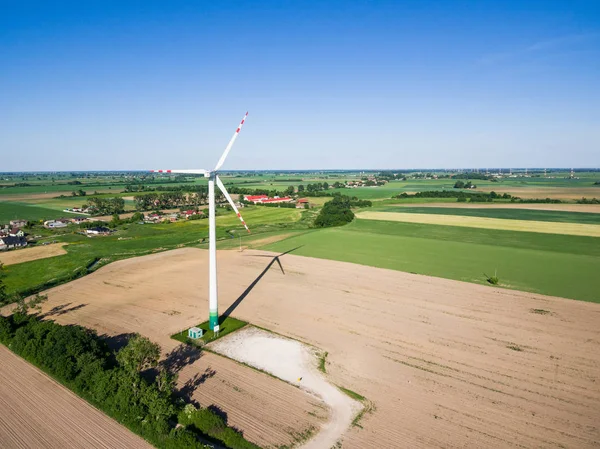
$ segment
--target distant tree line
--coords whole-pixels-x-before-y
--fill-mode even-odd
[[[490,180],[495,179],[494,177],[490,175],[486,175],[485,173],[471,172],[467,173],[458,173],[450,176],[450,178],[455,179],[463,179],[470,180],[468,179],[481,180]]]
[[[413,194],[403,193],[395,196],[396,199],[421,198],[455,198],[460,202],[468,201],[473,202],[491,202],[496,199],[512,199],[513,197],[509,194],[505,193],[500,195],[493,191],[489,193],[481,192],[470,192],[447,190],[440,191],[429,191],[417,192]]]
[[[138,335],[133,336],[123,348],[113,353],[104,341],[94,331],[75,325],[60,325],[27,313],[27,306],[20,305],[15,313],[8,317],[0,317],[0,341],[14,352],[43,370],[98,408],[159,448],[206,448],[197,438],[200,437],[234,449],[257,449],[256,445],[244,440],[240,433],[228,427],[221,417],[209,409],[197,409],[193,406],[184,407],[185,403],[175,395],[176,376],[163,364],[159,364],[160,347],[146,338]]]
[[[471,181],[464,182],[460,180],[458,182],[457,180],[453,187],[457,189],[473,189],[477,187],[478,186],[474,185]]]
[[[561,200],[548,198],[536,199],[525,199],[505,193],[503,194],[499,194],[493,191],[488,193],[482,192],[470,192],[458,191],[445,190],[441,191],[425,191],[412,194],[403,193],[392,197],[396,199],[421,198],[456,198],[458,202],[492,202],[495,200],[509,200],[513,203],[550,203],[555,204],[564,203]]]
[[[600,204],[600,200],[595,198],[589,199],[588,199],[584,197],[580,200],[575,201],[579,204]]]

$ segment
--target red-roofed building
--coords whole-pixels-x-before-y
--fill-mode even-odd
[[[246,201],[253,202],[254,204],[262,202],[269,199],[267,195],[246,195],[245,198]]]
[[[261,201],[262,204],[269,204],[278,203],[289,202],[293,200],[292,198],[288,197],[278,198],[280,197],[277,197],[273,198],[269,198]]]

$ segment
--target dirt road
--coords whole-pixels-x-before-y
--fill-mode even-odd
[[[272,259],[257,251],[222,251],[218,252],[220,310],[285,335],[310,343],[329,353],[326,369],[330,381],[359,393],[374,403],[376,410],[365,417],[343,437],[344,448],[387,447],[499,447],[596,447],[600,446],[600,305],[344,263],[289,255],[281,257],[285,276],[276,264],[264,271]],[[207,252],[188,248],[113,263],[86,277],[50,290],[45,312],[56,307],[54,318],[63,323],[80,323],[112,334],[141,332],[169,349],[168,334],[207,318]],[[321,408],[298,389],[209,353],[181,372],[181,378],[208,375],[193,395],[204,405],[216,402],[228,415],[230,422],[259,444],[274,446],[290,431],[322,423],[311,415],[324,416]]]
[[[0,344],[0,446],[7,449],[20,448],[102,448],[111,449],[152,448],[152,446],[59,384]]]

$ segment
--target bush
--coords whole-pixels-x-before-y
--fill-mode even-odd
[[[0,341],[12,349],[16,353],[42,369],[113,418],[141,436],[157,447],[166,449],[193,448],[204,448],[197,437],[210,437],[232,448],[255,449],[256,446],[244,440],[242,435],[227,426],[223,419],[208,409],[193,415],[192,426],[187,429],[176,428],[176,418],[181,408],[181,403],[174,395],[175,378],[162,370],[155,379],[141,373],[146,367],[156,365],[158,346],[139,336],[132,338],[128,344],[115,355],[94,331],[78,326],[63,326],[50,321],[43,321],[34,315],[16,313],[9,317],[0,317]]]
[[[228,427],[224,419],[215,412],[206,408],[201,408],[197,409],[191,404],[187,404],[178,417],[179,423],[184,425],[188,428],[197,429],[202,433],[211,437],[211,439],[224,444],[229,448],[234,449],[258,449],[259,447],[243,438],[242,434],[232,428]]]

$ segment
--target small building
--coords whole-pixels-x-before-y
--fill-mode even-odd
[[[309,200],[306,198],[301,198],[296,201],[296,207],[299,208],[305,208],[308,204],[309,206]]]
[[[266,195],[246,195],[244,198],[246,201],[251,202],[255,204],[263,202],[264,200],[268,200],[268,196]]]
[[[188,337],[192,339],[197,339],[202,337],[204,332],[203,329],[197,327],[193,327],[188,330]]]
[[[294,200],[290,197],[280,197],[282,198],[275,196],[277,197],[271,198],[266,199],[262,201],[261,200],[261,204],[272,204],[290,202]]]
[[[75,224],[79,224],[84,222],[87,221],[87,218],[83,217],[74,217],[76,218],[71,218],[71,222]]]
[[[10,221],[10,225],[15,228],[19,228],[24,227],[27,225],[27,220],[19,219],[15,219],[17,220],[12,220]]]
[[[9,237],[4,237],[0,239],[0,250],[5,250],[22,247],[27,246],[27,240],[23,237],[19,237],[7,236]]]
[[[69,223],[65,220],[49,220],[44,222],[44,227],[51,229],[63,228],[67,227],[67,223]]]
[[[154,213],[150,213],[152,214],[147,214],[144,218],[144,223],[150,223],[152,224],[160,222],[162,219],[162,215]]]
[[[16,228],[12,228],[14,229],[9,230],[9,236],[16,237],[24,237],[25,235],[24,231],[22,229]]]
[[[105,227],[100,226],[98,227],[90,228],[85,231],[87,235],[106,235],[110,234],[110,229]]]

